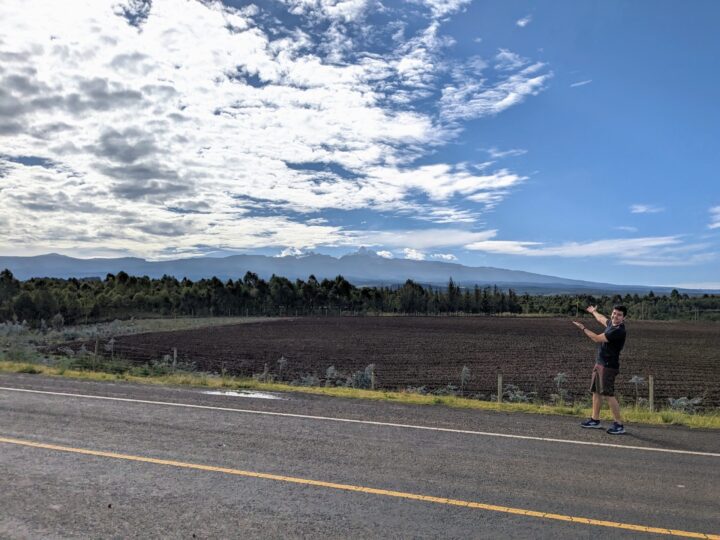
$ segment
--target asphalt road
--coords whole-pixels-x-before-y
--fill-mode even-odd
[[[500,538],[606,538],[663,537],[661,533],[642,532],[642,528],[671,529],[684,533],[720,534],[720,433],[675,427],[628,426],[629,435],[612,437],[599,430],[581,430],[575,418],[484,412],[280,393],[277,400],[207,394],[208,389],[159,387],[119,383],[97,383],[28,375],[1,375],[0,380],[0,538]]]

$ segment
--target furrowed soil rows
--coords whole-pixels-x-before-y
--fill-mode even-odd
[[[497,389],[497,374],[502,373],[505,384],[515,385],[525,393],[536,392],[539,397],[546,399],[558,390],[553,380],[562,371],[568,378],[562,385],[571,397],[586,396],[596,345],[582,335],[569,319],[477,317],[310,317],[190,330],[116,337],[113,353],[140,363],[160,359],[177,348],[178,362],[192,362],[198,370],[247,376],[261,373],[267,363],[270,373],[289,381],[313,374],[323,381],[329,365],[348,375],[374,363],[377,387],[390,389],[425,386],[429,389],[437,389],[451,384],[459,387],[463,365],[471,371],[464,390],[489,396]],[[656,403],[666,402],[667,397],[703,397],[703,406],[720,406],[720,326],[716,323],[683,322],[627,321],[628,338],[621,359],[621,371],[616,386],[619,393],[629,398],[635,396],[636,387],[628,381],[635,375],[643,377],[646,382],[638,387],[640,396],[647,396],[647,375],[654,375]],[[597,332],[603,331],[600,325],[586,318],[585,325]],[[281,369],[278,361],[282,356],[288,361]]]

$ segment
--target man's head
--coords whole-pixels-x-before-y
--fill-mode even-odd
[[[611,314],[611,322],[613,326],[617,326],[623,323],[627,312],[627,307],[620,305],[615,305]]]

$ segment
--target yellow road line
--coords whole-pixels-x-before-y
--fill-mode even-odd
[[[152,458],[140,456],[62,446],[12,438],[0,437],[1,443],[93,456],[147,463],[249,477],[356,492],[463,507],[569,522],[649,533],[653,533],[690,538],[720,540],[720,535],[693,532],[600,520],[488,504],[388,490],[314,480],[221,467]]]

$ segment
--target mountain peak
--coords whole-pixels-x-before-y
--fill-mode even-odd
[[[380,257],[377,252],[367,248],[365,246],[361,246],[356,252],[348,253],[343,257],[350,256],[363,256],[376,258]]]

